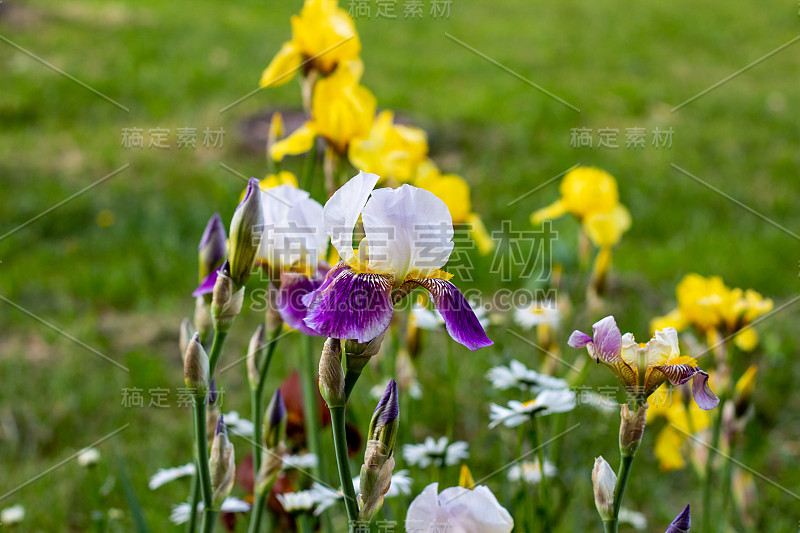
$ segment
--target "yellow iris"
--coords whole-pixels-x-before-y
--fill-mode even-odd
[[[651,323],[651,329],[659,329],[669,325],[681,331],[691,325],[712,338],[717,338],[716,332],[720,331],[730,334],[736,334],[734,340],[741,349],[747,351],[754,349],[758,341],[757,333],[747,326],[760,316],[771,311],[773,307],[773,301],[752,290],[730,289],[719,276],[704,277],[693,273],[686,275],[676,288],[678,307],[664,316],[655,318]]]
[[[278,86],[288,82],[301,65],[307,70],[315,70],[326,76],[334,71],[339,64],[359,58],[361,46],[353,21],[345,10],[339,8],[337,0],[306,0],[299,16],[295,15],[291,17],[292,39],[284,44],[263,73],[260,82],[261,87]]]
[[[353,142],[349,145],[348,156],[354,167],[366,172],[378,174],[381,178],[401,182],[408,182],[413,178],[420,164],[425,160],[428,151],[427,134],[421,129],[416,127],[394,124],[394,115],[392,111],[386,110],[378,114],[367,137]]]
[[[364,67],[360,61],[351,61],[337,69],[333,74],[315,84],[312,97],[311,119],[287,137],[275,143],[270,150],[271,156],[277,161],[281,161],[285,155],[295,155],[309,151],[318,135],[323,137],[331,148],[341,155],[346,154],[349,143],[356,139],[363,138],[369,134],[375,114],[377,103],[373,94],[358,82]]]
[[[647,413],[648,423],[660,417],[667,420],[667,425],[657,433],[654,449],[654,453],[660,464],[660,468],[664,471],[670,471],[684,468],[686,464],[683,447],[689,435],[694,435],[703,431],[711,426],[711,415],[692,402],[685,404],[679,394],[668,394],[666,389],[661,393],[660,388],[651,399]]]

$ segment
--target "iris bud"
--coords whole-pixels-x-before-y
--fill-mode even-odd
[[[225,257],[227,252],[227,236],[221,219],[218,213],[215,213],[208,222],[198,247],[199,271],[199,281],[201,282],[214,270],[219,267]]]
[[[617,480],[617,477],[607,462],[601,456],[596,458],[594,467],[592,473],[592,477],[595,505],[602,520],[606,521],[615,519],[614,506],[614,492]]]
[[[627,404],[621,404],[621,420],[619,442],[622,456],[633,456],[635,453],[642,439],[646,422],[646,418],[647,404],[642,405],[633,413],[630,412]]]
[[[286,416],[286,408],[282,397],[281,390],[277,388],[271,399],[266,410],[265,417],[266,423],[263,436],[264,444],[267,449],[273,449],[282,441],[285,434],[287,421]]]
[[[199,334],[195,333],[188,345],[186,351],[184,358],[184,373],[185,383],[187,387],[196,389],[195,394],[199,397],[204,395],[208,386],[209,374],[209,360],[208,356],[200,343]]]
[[[229,441],[226,427],[224,423],[224,418],[220,414],[211,448],[210,454],[209,465],[213,502],[216,507],[221,505],[231,492],[235,478],[235,460],[233,444]]]
[[[260,243],[264,222],[261,201],[261,195],[259,181],[254,178],[250,178],[244,198],[235,211],[231,221],[230,232],[230,251],[229,255],[230,267],[230,275],[237,290],[244,286],[251,273]]]
[[[230,265],[226,262],[220,270],[213,290],[212,311],[215,329],[220,332],[227,332],[230,328],[234,318],[240,313],[243,305],[244,289],[241,288],[235,291],[234,283],[230,275]]]
[[[319,365],[319,389],[322,396],[329,408],[344,406],[346,404],[345,387],[345,377],[341,362],[341,347],[338,339],[328,338],[325,342],[322,352]]]

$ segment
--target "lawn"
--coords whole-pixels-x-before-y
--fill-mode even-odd
[[[20,531],[85,531],[95,508],[122,509],[118,531],[132,530],[128,486],[133,489],[152,531],[165,531],[171,505],[185,500],[189,483],[177,482],[149,492],[146,480],[159,468],[187,463],[192,455],[191,412],[171,399],[170,408],[122,406],[125,390],[182,387],[178,332],[181,319],[193,313],[197,244],[208,216],[218,211],[227,225],[249,176],[265,176],[264,129],[270,111],[300,112],[297,83],[255,92],[262,70],[290,34],[289,17],[300,9],[301,1],[195,1],[5,0],[0,4],[0,332],[0,509],[20,502],[28,511]],[[490,3],[454,0],[448,17],[404,18],[400,1],[395,19],[364,17],[354,19],[363,44],[364,82],[378,98],[379,105],[428,130],[433,159],[470,182],[473,206],[501,243],[503,230],[530,231],[530,214],[558,197],[557,176],[576,164],[599,166],[614,175],[634,223],[615,251],[612,282],[606,304],[624,328],[645,337],[650,319],[675,307],[675,286],[687,272],[722,276],[729,285],[754,289],[773,299],[778,310],[759,326],[760,346],[734,362],[737,370],[759,363],[754,413],[737,458],[756,474],[757,520],[751,531],[797,531],[798,501],[775,484],[796,492],[800,484],[800,406],[796,294],[800,288],[800,184],[798,115],[800,43],[788,44],[800,34],[796,5],[752,1],[649,3],[499,0]],[[489,368],[515,358],[537,367],[542,354],[498,325],[488,331],[496,346],[473,353],[457,347],[457,375],[448,374],[444,336],[432,334],[417,367],[424,396],[415,402],[413,425],[402,433],[415,442],[440,433],[448,414],[436,405],[444,382],[456,379],[460,410],[455,436],[470,442],[474,477],[485,477],[514,452],[512,434],[486,430],[489,401],[500,401],[484,377]],[[570,489],[561,531],[596,529],[589,474],[595,456],[616,454],[617,420],[580,407],[567,423],[582,423],[560,446],[564,486]],[[652,450],[655,430],[646,434],[625,506],[645,512],[653,531],[663,530],[687,500],[700,502],[700,488],[691,469],[661,474]],[[461,286],[485,293],[534,285],[514,266],[509,277],[497,276],[490,257],[471,252],[473,276]],[[374,404],[367,391],[389,373],[387,360],[370,367],[352,402],[352,421],[365,427]],[[574,272],[577,223],[564,217],[553,224],[559,235],[551,250],[553,260]],[[226,411],[250,412],[245,369],[241,364],[225,374]],[[229,363],[245,353],[247,339],[262,316],[247,312],[236,323],[224,356]],[[279,348],[269,382],[276,386],[297,363],[298,338],[291,334]],[[120,428],[122,432],[97,445],[103,461],[89,472],[72,460],[37,478],[78,451]],[[573,326],[586,330],[599,316],[580,314],[563,327],[562,352],[571,360],[580,355],[564,343]],[[178,147],[178,129],[196,128],[196,147]],[[144,147],[125,147],[125,135],[139,128],[144,134]],[[612,375],[592,368],[589,385],[612,385]],[[205,146],[205,130],[225,130],[220,146]],[[645,130],[645,146],[625,146],[633,128]],[[592,146],[578,146],[571,140],[579,130],[590,133]],[[154,129],[169,130],[163,148],[151,145]],[[415,494],[425,486],[426,474],[412,471]],[[386,515],[402,519],[400,502],[387,504]],[[652,143],[655,130],[672,132],[668,142]],[[441,484],[456,484],[458,470],[444,472]],[[504,476],[486,481],[501,497]],[[234,440],[240,459],[250,450],[247,442]],[[298,157],[286,165],[299,174],[303,163]]]

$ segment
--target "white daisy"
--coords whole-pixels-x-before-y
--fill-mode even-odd
[[[148,486],[150,490],[154,490],[167,483],[186,476],[191,476],[195,474],[195,463],[189,463],[182,466],[165,469],[160,469],[150,478]]]
[[[312,490],[294,492],[277,494],[277,497],[283,508],[287,513],[306,512],[311,511],[318,502],[316,498],[316,493]]]
[[[568,384],[565,380],[536,372],[536,371],[529,369],[522,363],[516,360],[512,360],[508,366],[499,366],[491,368],[487,374],[487,378],[495,389],[504,390],[515,387],[536,394],[547,389],[559,389],[568,388]]]
[[[382,384],[376,385],[370,389],[370,395],[376,400],[380,400],[382,397],[388,385],[391,378],[386,378]],[[420,383],[415,379],[413,379],[408,389],[409,396],[414,399],[422,399],[422,391]]]
[[[319,459],[317,455],[312,453],[307,453],[303,454],[288,454],[283,457],[283,464],[282,466],[283,470],[297,469],[298,470],[307,470],[316,468],[319,463]]]
[[[535,301],[529,305],[517,308],[514,313],[514,321],[521,327],[525,329],[530,329],[539,325],[548,325],[555,328],[560,324],[561,318],[561,314],[555,301],[549,300]]]
[[[406,462],[410,465],[415,465],[421,468],[426,468],[432,464],[441,466],[443,461],[446,466],[454,465],[469,457],[468,447],[468,443],[460,440],[448,445],[448,441],[447,437],[442,437],[437,440],[429,436],[420,444],[407,444],[403,446],[402,454]]]
[[[508,471],[508,480],[515,482],[523,481],[527,484],[534,485],[541,482],[542,472],[538,458],[534,462],[515,463]],[[554,477],[557,473],[557,468],[549,461],[545,459],[544,475],[549,478]]]
[[[169,519],[173,524],[180,525],[189,521],[191,510],[191,506],[188,502],[173,506]],[[250,504],[242,500],[232,497],[227,497],[224,501],[221,507],[222,512],[236,512],[243,513],[250,511]],[[197,513],[202,512],[204,506],[201,501],[197,506]]]
[[[508,403],[508,408],[492,403],[490,407],[490,422],[489,427],[493,428],[501,424],[507,427],[515,427],[530,420],[535,416],[542,416],[554,413],[565,412],[575,409],[576,397],[574,392],[568,389],[560,389],[556,390],[545,390],[534,399],[524,403],[513,400]]]
[[[224,415],[225,424],[229,433],[243,437],[252,438],[254,434],[254,428],[253,424],[249,419],[241,417],[240,416],[237,411],[232,411]]]
[[[97,449],[92,447],[82,449],[78,454],[77,459],[78,464],[83,467],[87,467],[95,465],[99,462],[100,458],[100,453]]]
[[[314,482],[309,492],[311,492],[316,504],[313,515],[317,516],[333,505],[339,500],[343,498],[343,494],[341,490],[337,491],[318,482]]]
[[[25,509],[22,505],[19,504],[6,508],[0,511],[0,524],[5,525],[11,525],[19,523],[23,521],[25,517]]]
[[[619,404],[611,397],[589,390],[579,390],[577,398],[577,404],[591,407],[605,413],[619,413]]]

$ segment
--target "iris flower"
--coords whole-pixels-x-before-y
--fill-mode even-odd
[[[291,17],[292,39],[284,44],[263,73],[260,82],[261,87],[275,87],[287,83],[302,64],[305,72],[312,70],[318,71],[323,75],[327,75],[334,71],[340,63],[356,59],[360,52],[361,46],[353,21],[345,10],[339,8],[337,0],[306,0],[299,16],[295,15]]]
[[[772,300],[764,297],[757,292],[749,289],[729,288],[719,276],[704,277],[691,272],[685,276],[676,288],[677,307],[666,315],[653,320],[651,328],[671,326],[681,331],[692,325],[709,337],[711,344],[715,344],[718,332],[737,335],[734,340],[741,349],[749,351],[754,348],[758,340],[756,332],[747,326],[760,316],[771,311],[773,307]]]
[[[348,156],[353,166],[368,172],[378,174],[384,179],[399,183],[408,182],[414,178],[418,166],[425,160],[428,150],[427,136],[424,130],[416,127],[403,125],[394,123],[394,115],[392,111],[384,110],[377,116],[367,137],[353,142],[349,145]]]
[[[295,155],[304,153],[310,150],[317,136],[323,137],[331,148],[339,155],[345,155],[351,142],[368,136],[375,116],[377,102],[373,94],[359,82],[363,69],[363,64],[359,61],[350,61],[336,69],[334,73],[315,84],[311,101],[311,119],[288,136],[271,146],[270,153],[274,160],[280,161],[287,155]]]
[[[473,350],[493,344],[488,338],[465,298],[449,280],[452,276],[441,269],[448,260],[453,249],[453,231],[452,220],[446,205],[432,193],[406,184],[397,189],[384,188],[372,191],[380,176],[361,172],[333,194],[322,211],[325,228],[342,260],[329,271],[320,287],[301,301],[308,309],[304,324],[322,335],[339,339],[354,339],[361,344],[377,337],[387,329],[393,316],[393,305],[420,286],[429,292],[435,307],[443,317],[447,331],[454,340]],[[366,237],[360,240],[357,250],[353,248],[353,233],[360,216]]]
[[[708,387],[708,374],[697,367],[696,361],[688,356],[681,356],[678,343],[677,332],[672,328],[656,331],[654,337],[646,344],[637,344],[631,332],[622,335],[613,316],[608,316],[592,325],[593,337],[577,330],[573,332],[569,339],[568,344],[576,349],[586,347],[590,355],[596,362],[606,365],[631,394],[635,395],[640,403],[645,403],[650,395],[668,379],[673,385],[682,385],[691,379],[694,399],[701,409],[708,410],[715,408],[719,404],[719,400]]]

